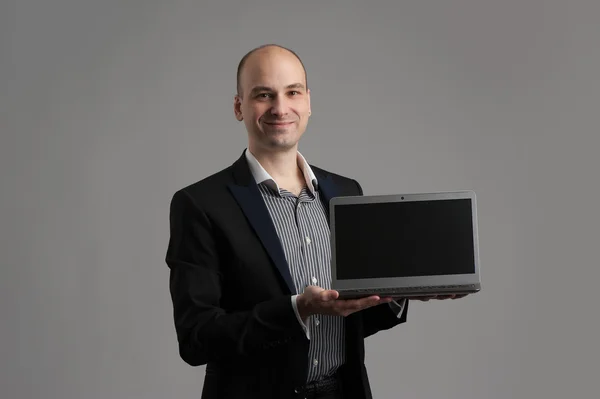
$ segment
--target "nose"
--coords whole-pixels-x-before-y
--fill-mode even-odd
[[[277,96],[273,101],[272,106],[270,111],[272,115],[280,117],[283,116],[287,115],[288,111],[289,108],[286,100],[284,96]]]

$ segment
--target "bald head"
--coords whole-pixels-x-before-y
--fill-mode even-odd
[[[303,63],[299,57],[294,51],[282,46],[274,44],[266,44],[253,49],[246,54],[244,56],[238,64],[237,73],[237,94],[241,97],[243,97],[243,75],[245,67],[248,63],[252,63],[256,58],[280,56],[289,56],[294,58],[301,66],[304,72],[304,84],[307,85],[306,69]]]
[[[306,86],[306,72],[304,66],[297,55],[290,50],[277,45],[265,45],[250,51],[241,61],[238,70],[238,92],[234,97],[234,114],[237,120],[244,122],[249,138],[249,149],[256,152],[291,151],[297,147],[298,141],[305,131],[311,111],[310,106],[310,91]]]

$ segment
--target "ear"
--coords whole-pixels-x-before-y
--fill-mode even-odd
[[[310,89],[307,89],[308,106],[308,107],[309,112],[308,110],[309,117],[311,115],[312,111],[311,112],[310,97]]]
[[[238,121],[242,121],[243,119],[243,117],[241,109],[241,98],[239,95],[235,95],[234,100],[234,114],[236,118]]]

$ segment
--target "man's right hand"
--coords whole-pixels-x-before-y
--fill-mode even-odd
[[[391,302],[392,298],[381,298],[378,296],[373,296],[357,299],[348,299],[346,300],[338,299],[339,293],[334,290],[326,290],[317,286],[309,286],[305,288],[304,292],[297,297],[297,306],[300,317],[305,320],[310,316],[316,314],[347,316],[358,311],[374,306]]]

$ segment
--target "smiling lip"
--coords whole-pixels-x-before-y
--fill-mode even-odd
[[[293,122],[289,121],[291,122],[266,122],[264,123],[268,125],[279,126],[284,126],[292,124]]]

